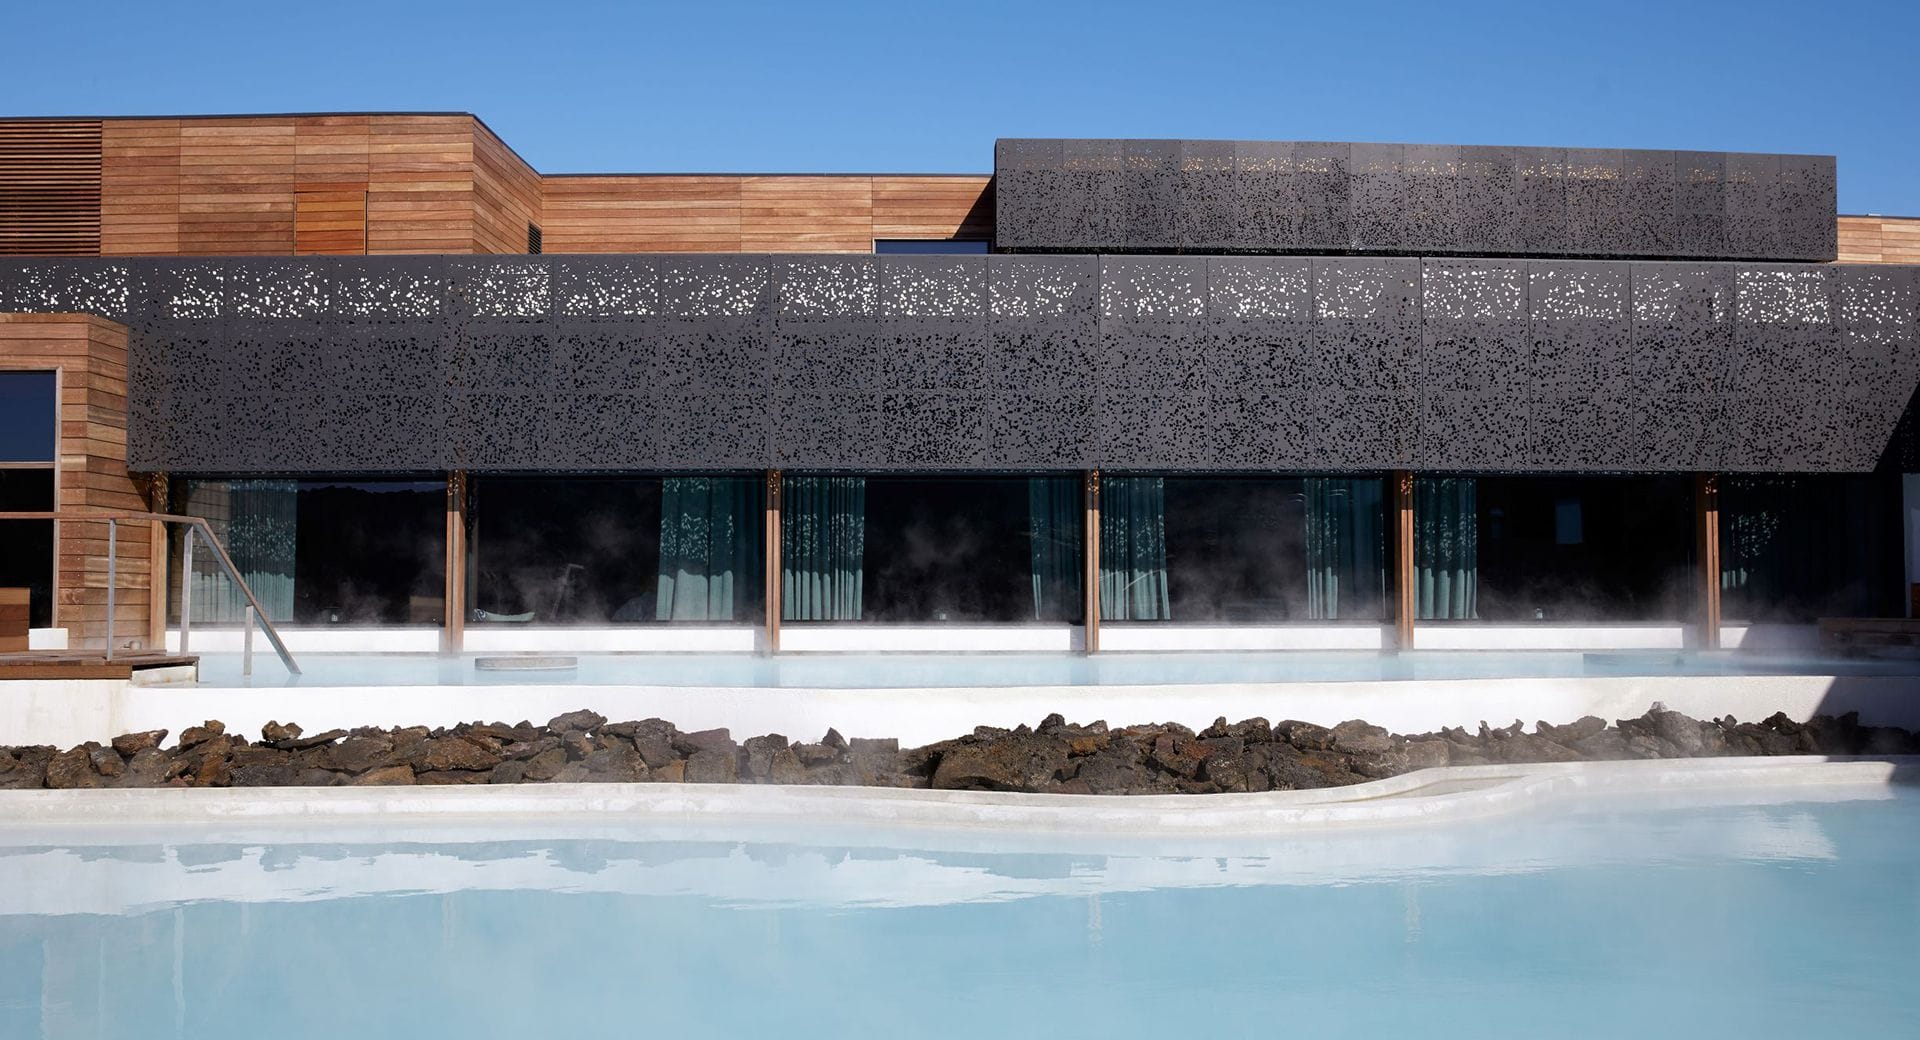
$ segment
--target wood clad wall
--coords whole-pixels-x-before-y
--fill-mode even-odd
[[[733,175],[546,176],[543,222],[547,253],[694,252],[870,252],[874,238],[989,238],[992,225],[990,179],[982,175],[825,175],[819,176]]]
[[[1839,261],[1857,263],[1890,263],[1911,264],[1920,263],[1920,218],[1864,216],[1840,216],[1839,221]]]
[[[528,248],[528,224],[540,225],[542,221],[542,186],[540,176],[484,126],[477,125],[473,141],[473,216],[475,224],[473,251],[477,253],[526,253]]]
[[[102,128],[99,120],[72,121],[0,121],[0,254],[63,255],[93,255],[99,251],[101,234]]]
[[[148,502],[126,468],[127,333],[124,326],[88,315],[54,314],[0,314],[0,368],[58,371],[60,392],[56,508],[63,510],[146,511]],[[53,624],[68,628],[73,647],[93,649],[103,648],[107,579],[107,526],[97,522],[62,522],[57,527]],[[145,523],[122,523],[117,542],[116,641],[145,640],[149,627],[152,539]]]
[[[319,116],[158,120],[111,119],[104,121],[99,253],[106,255],[287,255],[301,253],[473,253],[475,239],[475,121],[471,116],[338,116]]]

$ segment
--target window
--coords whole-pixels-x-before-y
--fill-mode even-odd
[[[1753,622],[1812,623],[1821,617],[1904,616],[1902,593],[1904,567],[1900,528],[1900,489],[1896,478],[1879,475],[1792,475],[1730,474],[1720,477],[1720,525],[1722,617]]]
[[[1201,477],[1104,474],[1101,501],[1102,617],[1108,620],[1167,620],[1187,622],[1379,621],[1388,617],[1384,482],[1376,477]]]
[[[1081,615],[1081,528],[1084,522],[1081,486],[1076,476],[860,476],[788,474],[784,479],[782,506],[783,617],[789,621],[974,622],[1077,622]]]
[[[542,229],[537,225],[530,222],[527,225],[527,252],[532,255],[540,255],[543,250],[543,238]]]
[[[58,430],[57,399],[57,373],[49,371],[0,372],[0,512],[52,512],[56,507],[55,482]],[[49,520],[0,521],[0,587],[29,589],[29,625],[46,628],[53,623],[54,523]]]
[[[1450,493],[1435,489],[1424,495],[1416,484],[1416,579],[1422,587],[1452,584],[1457,606],[1464,587],[1470,608],[1429,611],[1421,616],[1510,621],[1626,622],[1685,620],[1692,609],[1693,491],[1688,477],[1575,476],[1486,476],[1422,478],[1421,484],[1455,484]],[[1458,560],[1442,574],[1421,573],[1422,532],[1445,530],[1452,524],[1461,544],[1471,547],[1472,560]]]
[[[657,621],[746,622],[759,618],[762,580],[763,479],[744,476],[677,475],[641,477],[533,477],[489,476],[472,480],[469,495],[469,621],[480,624],[625,624]]]
[[[970,239],[875,239],[873,251],[877,254],[959,254],[982,255],[989,253],[989,244],[986,240]]]
[[[176,484],[173,505],[177,511],[206,518],[272,622],[305,625],[356,624],[437,624],[443,617],[446,484],[441,480],[344,480],[250,477],[186,480]],[[241,621],[246,602],[208,553],[197,549],[192,571],[194,623]],[[177,531],[172,538],[173,574],[179,576],[183,535]],[[177,612],[177,589],[169,598]]]

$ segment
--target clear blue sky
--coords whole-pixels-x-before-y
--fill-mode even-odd
[[[1920,32],[1920,0],[1690,3],[1685,0],[1531,0],[1525,4],[1280,2],[860,2],[511,3],[205,2],[15,0],[6,13],[6,60],[0,64],[0,114],[94,115],[365,110],[456,110],[476,112],[540,171],[988,171],[995,136],[1212,137],[1550,145],[1831,153],[1839,156],[1841,211],[1920,215],[1920,85],[1912,53]]]

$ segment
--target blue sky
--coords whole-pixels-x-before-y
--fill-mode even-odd
[[[988,171],[995,136],[1212,137],[1634,147],[1838,154],[1841,211],[1920,215],[1920,88],[1909,53],[1920,32],[1920,2],[1471,2],[1159,3],[893,2],[473,3],[170,3],[15,0],[4,19],[12,41],[0,69],[0,113],[18,115],[461,109],[481,116],[540,171]]]

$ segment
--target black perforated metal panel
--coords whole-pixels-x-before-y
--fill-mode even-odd
[[[244,472],[809,469],[914,470],[1138,469],[1235,471],[1380,469],[1864,471],[1873,468],[1920,379],[1920,269],[1902,266],[1320,257],[671,255],[656,257],[345,258],[0,261],[0,311],[88,311],[130,326],[130,455],[136,469]]]
[[[1830,156],[1618,150],[1287,142],[1004,139],[996,144],[996,246],[1008,251],[1360,253],[1832,261],[1837,251],[1835,160]]]

